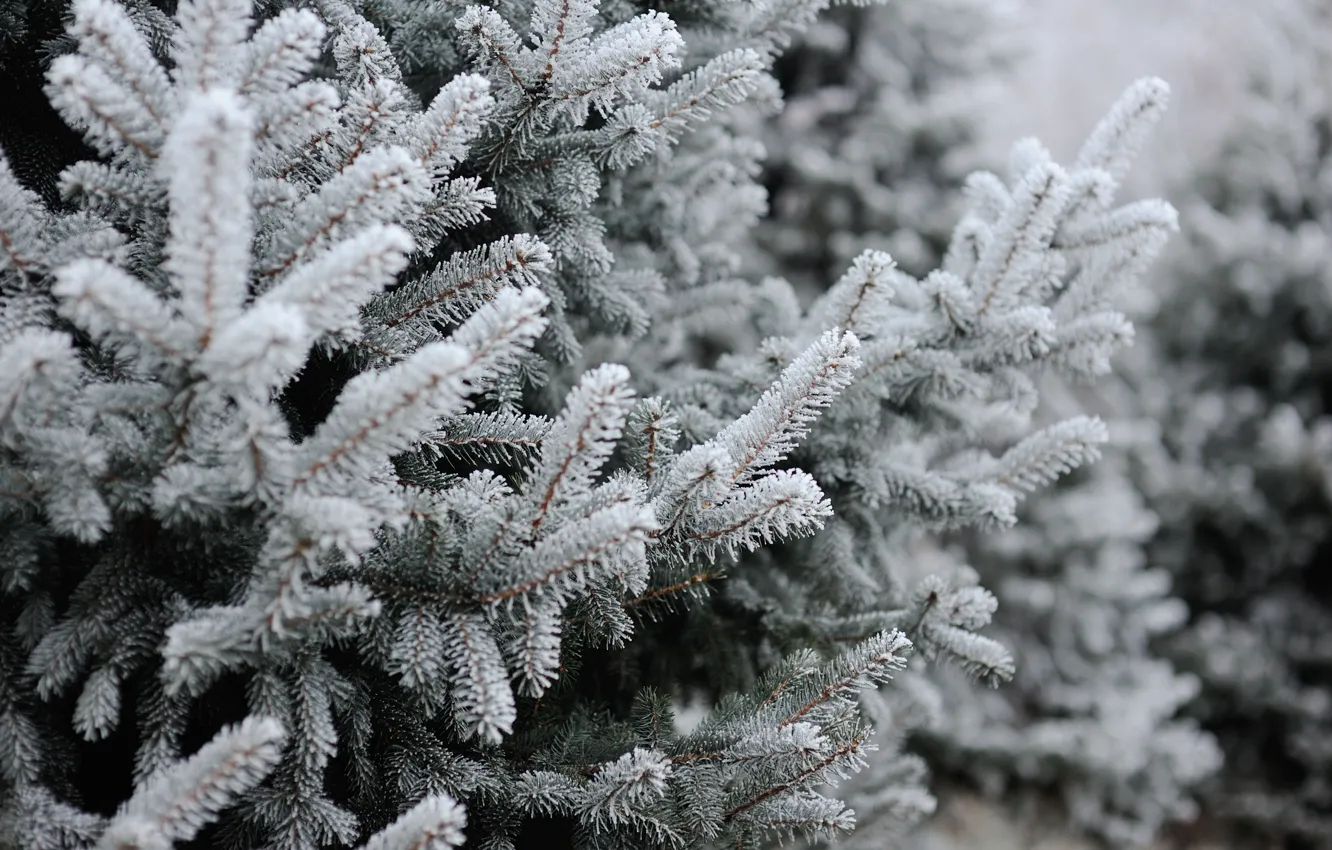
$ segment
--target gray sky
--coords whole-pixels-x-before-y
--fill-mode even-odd
[[[1133,197],[1166,190],[1170,173],[1189,159],[1205,153],[1220,136],[1244,82],[1245,55],[1264,0],[1019,0],[1022,40],[1026,55],[1012,80],[996,93],[990,124],[990,141],[1000,156],[1017,137],[1035,135],[1049,146],[1059,162],[1070,160],[1087,132],[1123,88],[1139,76],[1156,75],[1172,85],[1172,107],[1148,150],[1139,159],[1128,189]]]

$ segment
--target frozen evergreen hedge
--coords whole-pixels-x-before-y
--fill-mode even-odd
[[[1142,479],[1142,487],[1164,520],[1151,554],[1176,571],[1176,585],[1194,613],[1189,629],[1170,647],[1177,663],[1197,674],[1204,686],[1191,711],[1218,736],[1228,765],[1206,791],[1208,814],[1245,827],[1240,833],[1264,846],[1326,847],[1332,832],[1332,594],[1328,565],[1332,560],[1332,214],[1332,47],[1326,38],[1332,10],[1323,0],[1298,0],[1274,8],[1268,35],[1282,59],[1257,66],[1235,126],[1220,151],[1180,188],[1191,227],[1162,270],[1163,307],[1148,329],[1153,348],[1133,371],[1142,396],[1162,423],[1171,462]]]
[[[946,669],[925,674],[940,693],[912,703],[907,724],[939,780],[953,779],[991,793],[1007,811],[1021,810],[1033,795],[1061,798],[1072,826],[1117,846],[1145,846],[1171,823],[1197,815],[1192,790],[1218,767],[1219,755],[1211,735],[1184,714],[1199,681],[1175,668],[1158,643],[1181,628],[1188,611],[1172,589],[1168,564],[1148,554],[1148,544],[1162,524],[1138,486],[1137,470],[1170,464],[1151,410],[1119,374],[1091,383],[1058,370],[1037,377],[1041,402],[1034,416],[1046,426],[1086,411],[1104,418],[1108,437],[1102,460],[1023,504],[1014,528],[947,535],[998,600],[995,623],[987,633],[1014,654],[1016,680],[1001,689],[980,689]],[[819,285],[821,265],[858,246],[887,247],[904,266],[932,268],[946,249],[964,178],[958,164],[975,159],[976,110],[965,108],[1005,59],[1006,9],[982,0],[900,0],[883,7],[845,8],[813,29],[777,65],[793,90],[772,134],[777,155],[769,161],[769,182],[776,187],[773,213],[758,229],[767,260],[803,285]],[[1127,314],[1148,314],[1155,295],[1127,281],[1105,293],[1106,304]],[[861,778],[849,799],[861,814],[891,810],[875,776]],[[1003,446],[1021,438],[1030,424],[1020,419],[1011,427],[996,420],[977,430],[984,446]],[[960,557],[919,542],[893,566],[900,577],[906,558],[949,564]],[[886,826],[876,820],[850,839],[857,847],[882,843]],[[1146,100],[1141,109],[1161,109],[1163,102]]]
[[[824,285],[865,249],[887,250],[904,269],[922,276],[937,267],[965,207],[962,188],[968,172],[982,165],[977,148],[985,111],[984,86],[1002,76],[1015,55],[1016,11],[1002,0],[897,0],[879,5],[841,5],[829,11],[778,62],[777,71],[784,84],[785,105],[769,132],[765,183],[773,187],[772,214],[757,228],[762,257],[799,285]]]
[[[1188,608],[1174,592],[1169,564],[1153,556],[1151,545],[1163,522],[1138,487],[1138,471],[1171,465],[1156,423],[1143,415],[1131,388],[1112,378],[1095,388],[1049,380],[1042,383],[1044,417],[1087,407],[1103,412],[1111,438],[1101,460],[1033,498],[1014,528],[966,541],[983,581],[994,588],[1000,604],[991,635],[1013,649],[1018,671],[1011,686],[983,693],[952,676],[948,683],[950,711],[924,735],[938,763],[979,783],[1012,805],[1042,788],[1056,791],[1074,825],[1116,846],[1149,846],[1171,823],[1192,821],[1199,815],[1194,790],[1221,767],[1222,757],[1213,738],[1186,710],[1201,688],[1197,677],[1179,670],[1158,646],[1162,638],[1175,636],[1188,618]]]
[[[1134,84],[1067,169],[1031,140],[1016,145],[1007,176],[975,173],[941,267],[918,280],[870,250],[809,306],[781,279],[738,279],[739,239],[764,208],[755,170],[763,151],[742,111],[775,106],[772,60],[821,4],[684,5],[671,16],[625,3],[560,0],[451,8],[392,2],[251,8],[245,0],[184,1],[170,18],[148,4],[74,0],[66,42],[53,43],[45,93],[97,155],[60,173],[61,206],[47,204],[0,163],[0,511],[0,783],[0,843],[16,847],[434,847],[747,845],[793,834],[836,836],[857,820],[827,786],[872,764],[875,817],[906,825],[932,809],[921,761],[901,744],[923,706],[951,709],[907,659],[939,660],[996,685],[1014,674],[1008,650],[980,633],[996,607],[974,571],[936,546],[934,531],[1012,526],[1024,495],[1098,456],[1105,425],[1081,414],[1035,427],[1038,372],[1094,378],[1133,334],[1110,296],[1143,272],[1175,226],[1174,210],[1158,200],[1114,206],[1114,188],[1166,98],[1162,82]],[[708,706],[695,729],[676,728],[671,703],[681,695]]]

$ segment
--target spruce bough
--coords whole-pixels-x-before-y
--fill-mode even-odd
[[[1158,80],[1134,86],[1067,170],[1030,140],[1016,147],[1009,179],[978,173],[942,268],[919,281],[870,251],[807,310],[784,281],[743,282],[719,233],[697,228],[690,217],[756,209],[751,163],[761,152],[724,111],[774,94],[768,66],[819,3],[681,10],[681,18],[581,0],[466,8],[446,29],[405,3],[277,8],[256,21],[246,0],[184,1],[171,22],[110,0],[75,0],[69,34],[76,48],[50,63],[47,95],[99,155],[60,174],[66,208],[49,209],[0,162],[0,471],[0,611],[0,843],[21,847],[404,847],[512,846],[558,833],[579,847],[743,845],[786,835],[831,836],[852,829],[856,816],[827,786],[870,764],[910,764],[895,733],[877,739],[864,711],[914,652],[999,683],[1013,671],[1005,648],[980,634],[995,605],[969,571],[905,577],[898,559],[932,529],[1010,524],[1022,494],[1095,457],[1105,429],[1086,416],[1030,432],[996,457],[978,449],[988,423],[1029,421],[1037,368],[1094,376],[1132,330],[1102,295],[1142,271],[1175,223],[1160,201],[1112,208],[1113,188],[1165,97]],[[932,808],[917,770],[897,771],[903,823]],[[711,711],[687,732],[671,719],[673,695],[705,695]],[[717,356],[716,314],[742,317]]]

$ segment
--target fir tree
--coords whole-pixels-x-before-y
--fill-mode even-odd
[[[1140,483],[1163,520],[1151,557],[1175,570],[1177,586],[1194,613],[1189,631],[1173,644],[1178,663],[1200,676],[1204,687],[1192,710],[1221,741],[1228,765],[1209,790],[1208,813],[1224,821],[1239,821],[1262,846],[1325,847],[1332,832],[1332,753],[1326,743],[1332,733],[1332,607],[1327,565],[1332,547],[1328,519],[1332,506],[1332,128],[1327,81],[1332,73],[1332,51],[1323,36],[1332,19],[1328,3],[1302,0],[1275,8],[1269,38],[1283,61],[1257,66],[1239,120],[1218,154],[1189,178],[1187,213],[1193,228],[1164,269],[1163,307],[1150,329],[1155,348],[1133,372],[1141,396],[1163,423],[1172,462]]]
[[[1138,488],[1137,472],[1170,464],[1156,423],[1142,415],[1132,388],[1114,375],[1094,388],[1049,377],[1042,382],[1042,419],[1092,408],[1104,413],[1109,438],[1100,461],[1030,499],[1016,527],[991,535],[971,535],[966,542],[983,582],[993,587],[999,604],[992,636],[1014,651],[1017,673],[1011,686],[985,693],[954,677],[944,679],[949,711],[923,733],[927,751],[952,774],[967,777],[1011,806],[1036,791],[1056,792],[1073,827],[1119,847],[1149,847],[1168,825],[1197,817],[1196,790],[1222,766],[1215,740],[1183,711],[1200,690],[1197,677],[1179,672],[1157,646],[1162,636],[1176,634],[1189,615],[1185,603],[1173,594],[1167,566],[1149,561],[1147,545],[1162,525]]]
[[[865,365],[847,394],[822,417],[794,457],[830,496],[835,514],[824,531],[809,540],[760,551],[729,569],[718,606],[692,611],[675,656],[690,658],[684,647],[710,644],[710,653],[692,660],[711,681],[763,668],[763,659],[812,641],[828,650],[884,627],[904,628],[923,658],[945,659],[970,675],[998,685],[1013,674],[1013,659],[1004,644],[976,632],[990,621],[997,602],[971,567],[937,544],[937,533],[969,528],[988,531],[1013,525],[1024,496],[1098,455],[1107,433],[1102,421],[1064,409],[1065,418],[1032,425],[1040,393],[1034,378],[1045,371],[1080,381],[1106,372],[1111,355],[1132,338],[1132,326],[1113,304],[1174,228],[1174,211],[1156,200],[1113,207],[1113,186],[1164,105],[1165,86],[1148,79],[1134,85],[1094,132],[1070,171],[1054,165],[1040,145],[1029,139],[1014,147],[1009,180],[981,172],[968,180],[971,208],[954,233],[944,267],[917,281],[881,252],[865,252],[829,291],[803,311],[785,280],[764,281],[758,323],[771,335],[754,353],[727,353],[710,372],[691,367],[662,386],[676,402],[682,427],[707,433],[759,389],[805,340],[833,325],[857,332]],[[1118,837],[1140,837],[1171,817],[1187,816],[1188,787],[1215,765],[1210,742],[1182,726],[1162,733],[1170,769],[1155,800],[1151,791],[1127,802],[1112,800],[1157,766],[1136,766],[1107,782],[1108,767],[1088,787],[1104,809],[1130,809],[1122,824],[1093,812],[1083,816]],[[865,803],[889,821],[875,827],[898,829],[934,807],[920,785],[920,764],[909,757],[881,758],[883,775],[867,779]],[[900,740],[940,713],[961,707],[935,693],[932,682],[906,674],[908,685],[867,708]],[[1104,672],[1124,655],[1145,655],[1145,633],[1130,621],[1117,631]],[[717,642],[716,634],[758,631],[758,645]],[[669,363],[635,361],[637,375],[670,374]],[[1147,717],[1148,725],[1171,722],[1179,699]],[[1021,638],[1049,646],[1061,636],[1032,630]],[[647,353],[673,352],[653,331]],[[1049,758],[1074,764],[1079,755],[1066,751]],[[710,572],[680,577],[683,583],[716,577]],[[1108,736],[1117,718],[1105,718],[1100,733]],[[1146,692],[1158,681],[1139,682]]]
[[[826,787],[869,764],[880,720],[899,822],[929,811],[918,760],[900,751],[892,701],[926,700],[923,681],[878,693],[911,657],[947,660],[993,683],[1012,676],[1007,650],[979,634],[995,604],[967,570],[912,575],[897,559],[938,529],[1012,524],[1021,495],[1094,458],[1104,428],[1085,416],[1033,431],[1036,368],[1095,376],[1130,331],[1103,296],[1141,273],[1175,224],[1161,201],[1113,207],[1113,189],[1166,94],[1159,80],[1133,86],[1067,170],[1031,140],[1016,146],[1009,180],[977,173],[942,269],[917,280],[870,251],[808,311],[778,279],[755,285],[734,278],[737,249],[696,219],[759,211],[755,143],[724,108],[772,96],[771,61],[821,3],[681,8],[678,16],[583,0],[444,10],[395,3],[252,9],[246,0],[186,0],[167,18],[152,7],[74,0],[66,44],[45,74],[50,102],[97,154],[60,172],[61,208],[46,204],[0,160],[0,471],[0,611],[0,844],[17,847],[444,847],[566,842],[582,847],[748,845],[774,837],[846,833],[856,815]],[[670,705],[678,694],[705,697],[710,710],[696,729],[677,729]],[[975,451],[996,421],[1024,436],[996,456]],[[718,315],[743,318],[744,332],[718,338]]]
[[[1183,608],[1162,570],[1148,567],[1142,547],[1158,525],[1130,476],[1138,467],[1162,462],[1160,442],[1131,387],[1118,384],[1095,391],[1057,374],[1040,378],[1040,396],[1053,395],[1036,415],[1047,425],[1095,409],[1109,420],[1110,456],[1073,484],[1033,498],[1012,531],[966,534],[967,555],[916,543],[905,557],[948,565],[969,556],[977,571],[962,568],[957,575],[995,591],[999,614],[992,636],[1015,653],[1018,681],[993,693],[974,689],[960,676],[934,680],[947,696],[922,699],[898,716],[910,716],[934,763],[996,792],[1030,793],[1034,788],[1057,789],[1076,828],[1095,832],[1115,844],[1147,845],[1165,824],[1194,815],[1192,791],[1218,764],[1213,740],[1178,715],[1197,685],[1158,653],[1153,638],[1180,625]],[[823,25],[779,65],[797,89],[780,120],[776,209],[761,231],[777,267],[797,281],[817,284],[833,246],[892,246],[928,270],[943,251],[958,208],[949,183],[962,181],[956,165],[969,155],[975,113],[962,110],[957,84],[1002,61],[1001,8],[991,3],[907,4],[846,10],[843,22]],[[1109,318],[1117,310],[1142,312],[1145,294],[1121,279],[1095,296]],[[992,449],[1025,437],[1022,418],[1013,423],[991,422],[969,441]],[[852,803],[895,807],[894,795],[869,778]],[[1162,103],[1143,100],[1140,107],[1157,111]],[[913,768],[888,766],[883,775]]]
[[[773,187],[773,212],[756,233],[763,249],[755,262],[776,263],[771,271],[823,289],[855,256],[868,249],[885,250],[907,271],[922,276],[939,266],[953,228],[965,210],[961,191],[966,175],[981,164],[978,148],[984,86],[1005,70],[1015,54],[1013,9],[998,0],[905,0],[881,5],[840,5],[813,26],[776,66],[786,92],[786,107],[772,122],[764,182]]]

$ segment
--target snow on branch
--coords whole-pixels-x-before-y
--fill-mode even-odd
[[[550,129],[562,118],[579,127],[586,122],[591,109],[608,117],[620,101],[628,101],[629,114],[639,116],[634,107],[666,73],[678,67],[684,42],[671,18],[652,10],[598,32],[598,3],[594,0],[542,0],[534,4],[529,27],[534,47],[524,46],[514,28],[496,10],[479,6],[468,7],[455,23],[463,43],[487,70],[498,106],[496,118],[503,128],[487,143],[491,167],[504,168],[532,153],[536,134]],[[625,162],[640,157],[645,150],[641,142],[631,142],[623,157]],[[611,138],[635,132],[611,130]]]
[[[292,485],[334,492],[343,484],[365,476],[388,455],[407,448],[414,439],[427,430],[440,413],[461,409],[465,399],[464,375],[470,363],[469,351],[454,343],[440,342],[421,349],[407,360],[381,372],[364,373],[348,384],[339,398],[338,404],[302,449],[301,470]]]
[[[164,848],[193,839],[202,827],[212,822],[243,794],[258,785],[278,764],[285,735],[282,725],[274,719],[252,717],[236,726],[226,728],[190,759],[150,777],[136,788],[133,795],[112,820],[96,845],[99,850],[114,850],[121,847]]]
[[[249,197],[252,120],[239,97],[226,91],[209,91],[189,98],[166,140],[158,168],[159,175],[168,188],[168,198],[172,212],[164,267],[171,275],[178,291],[181,315],[197,329],[197,349],[207,349],[216,331],[236,318],[248,293],[250,246],[253,235]]]
[[[854,334],[828,331],[788,366],[779,379],[760,399],[753,409],[728,426],[717,438],[718,443],[726,448],[734,463],[729,476],[732,482],[741,482],[782,460],[807,430],[809,422],[817,416],[820,409],[829,406],[839,391],[851,383],[861,363],[855,354],[859,344]]]
[[[44,212],[40,206],[40,198],[20,184],[4,154],[0,150],[0,272],[13,271],[21,276],[40,270],[44,253],[40,230]]]
[[[687,517],[696,516],[704,509],[722,501],[731,488],[730,471],[734,469],[734,461],[724,448],[713,441],[686,450],[676,458],[655,489],[653,501],[656,515],[667,531],[674,529]]]
[[[489,413],[463,414],[445,419],[438,430],[423,434],[420,442],[422,454],[433,462],[442,458],[457,460],[468,458],[480,460],[493,465],[518,465],[534,459],[553,424],[548,419],[505,412]]]
[[[366,153],[298,205],[285,225],[272,236],[264,253],[261,277],[272,278],[284,273],[315,249],[366,226],[406,221],[424,206],[429,196],[429,178],[422,164],[404,148],[385,146]]]
[[[1011,679],[1016,669],[1013,657],[1003,645],[975,632],[989,622],[997,606],[997,600],[990,592],[978,586],[976,574],[968,569],[963,571],[951,581],[939,576],[930,576],[923,580],[913,592],[913,608],[909,630],[917,647],[927,658],[944,658],[966,672],[994,687]]]
[[[444,620],[444,654],[455,674],[452,678],[452,694],[455,713],[460,723],[471,734],[496,745],[512,731],[516,716],[514,696],[501,652],[489,627],[481,615],[455,614]]]
[[[429,273],[413,279],[369,304],[365,316],[367,328],[365,346],[384,351],[409,352],[424,342],[438,337],[436,325],[460,322],[506,287],[535,287],[552,268],[550,251],[542,242],[524,233],[495,241],[473,250],[454,254]]]
[[[979,308],[981,312],[1011,308],[1023,290],[1033,284],[1042,268],[1043,252],[1051,242],[1070,200],[1066,175],[1063,169],[1052,164],[1035,167],[1024,176],[1008,207],[993,227],[992,237],[978,257],[972,276],[973,288],[980,300]]]
[[[653,92],[646,104],[631,103],[616,111],[610,118],[604,132],[606,139],[603,155],[608,166],[614,169],[625,169],[661,148],[675,142],[686,130],[710,117],[713,112],[745,101],[761,87],[766,76],[767,63],[756,50],[740,49],[725,53],[710,60],[707,64],[684,75],[662,92]]]
[[[403,228],[391,225],[373,225],[352,236],[335,244],[309,261],[299,264],[278,283],[255,300],[251,310],[263,310],[269,305],[280,305],[298,310],[312,339],[325,334],[357,335],[360,330],[359,307],[393,283],[397,274],[405,267],[415,244]]]
[[[458,75],[442,87],[429,106],[413,123],[409,132],[412,138],[409,149],[420,158],[422,165],[432,174],[440,175],[448,173],[467,153],[472,142],[480,133],[495,101],[488,93],[489,85],[484,78],[474,75]]]
[[[799,667],[771,675],[760,690],[769,693],[762,706],[763,716],[773,718],[779,730],[799,722],[825,723],[830,717],[852,708],[859,693],[891,679],[892,674],[904,668],[912,643],[901,631],[884,631],[830,662],[807,674],[802,674]]]
[[[1094,461],[1100,457],[1099,446],[1108,441],[1109,435],[1104,423],[1095,417],[1074,417],[1035,432],[1007,451],[998,460],[991,478],[997,483],[1007,487],[1030,492],[1046,485],[1075,468]]]
[[[294,487],[317,492],[338,492],[342,484],[370,473],[388,455],[406,448],[428,430],[437,418],[462,408],[470,387],[491,377],[518,350],[530,346],[546,325],[539,312],[546,306],[546,297],[533,288],[520,291],[508,290],[478,312],[454,334],[452,342],[438,342],[422,348],[405,361],[381,372],[363,373],[348,384],[328,418],[302,447]]]
[[[525,602],[529,596],[550,595],[562,602],[592,582],[605,579],[605,573],[622,561],[640,560],[649,534],[657,528],[650,508],[630,503],[617,503],[600,509],[584,518],[569,521],[558,530],[524,550],[509,569],[492,571],[480,584],[482,604]]]
[[[463,807],[446,794],[428,796],[406,812],[390,825],[373,836],[362,846],[361,850],[443,850],[463,846],[465,839],[462,831],[466,824],[466,817]]]
[[[615,364],[606,364],[585,374],[567,398],[565,407],[543,442],[540,460],[525,490],[538,500],[530,522],[532,533],[537,533],[549,514],[573,495],[586,492],[614,449],[632,405],[633,397],[628,370]]]
[[[237,71],[243,67],[246,52],[245,45],[252,21],[250,0],[186,0],[178,6],[177,17],[178,26],[172,46],[172,53],[176,60],[173,76],[178,91],[200,91],[223,87],[235,87]]]
[[[1167,109],[1170,89],[1166,82],[1158,78],[1144,78],[1131,85],[1098,124],[1080,150],[1074,165],[1074,169],[1099,169],[1107,173],[1117,183],[1124,178],[1132,162],[1145,143],[1148,135]]]
[[[854,333],[859,337],[873,336],[885,320],[884,311],[889,304],[894,293],[894,276],[902,274],[895,271],[896,262],[887,254],[879,251],[867,251],[857,257],[844,275],[820,297],[810,311],[812,321],[822,329],[839,328]]]
[[[636,810],[665,793],[671,772],[671,763],[659,752],[637,748],[609,764],[603,766],[583,789],[582,819],[592,827],[634,822]]]
[[[714,561],[718,551],[734,558],[742,549],[750,552],[779,540],[807,536],[822,528],[825,519],[832,516],[832,507],[822,493],[813,477],[801,470],[778,470],[762,477],[719,504],[709,506],[699,511],[698,518],[681,535],[692,550]]]
[[[288,8],[264,22],[244,46],[238,89],[244,94],[255,95],[275,94],[296,86],[307,77],[318,57],[326,31],[323,23],[311,10]]]
[[[677,55],[685,45],[673,21],[661,12],[649,11],[627,22],[608,29],[589,44],[588,48],[561,62],[549,79],[552,101],[564,104],[575,121],[582,124],[590,107],[606,116],[617,99],[637,97],[660,80],[665,72],[680,65]]]
[[[86,258],[64,266],[55,273],[56,282],[51,291],[59,300],[60,313],[81,327],[94,338],[126,352],[148,369],[158,364],[176,364],[187,360],[194,352],[196,330],[177,317],[170,307],[143,283],[104,261]]]
[[[110,156],[132,150],[150,158],[157,156],[177,103],[169,78],[122,5],[110,0],[80,0],[72,4],[73,24],[68,32],[78,41],[78,53],[60,56],[52,62],[48,75],[47,93],[56,109],[75,128],[84,130],[101,153]]]
[[[598,3],[594,0],[537,0],[532,5],[530,30],[539,41],[535,53],[538,59],[544,61],[538,80],[549,81],[555,73],[555,65],[569,55],[575,55],[586,48],[596,22]]]

